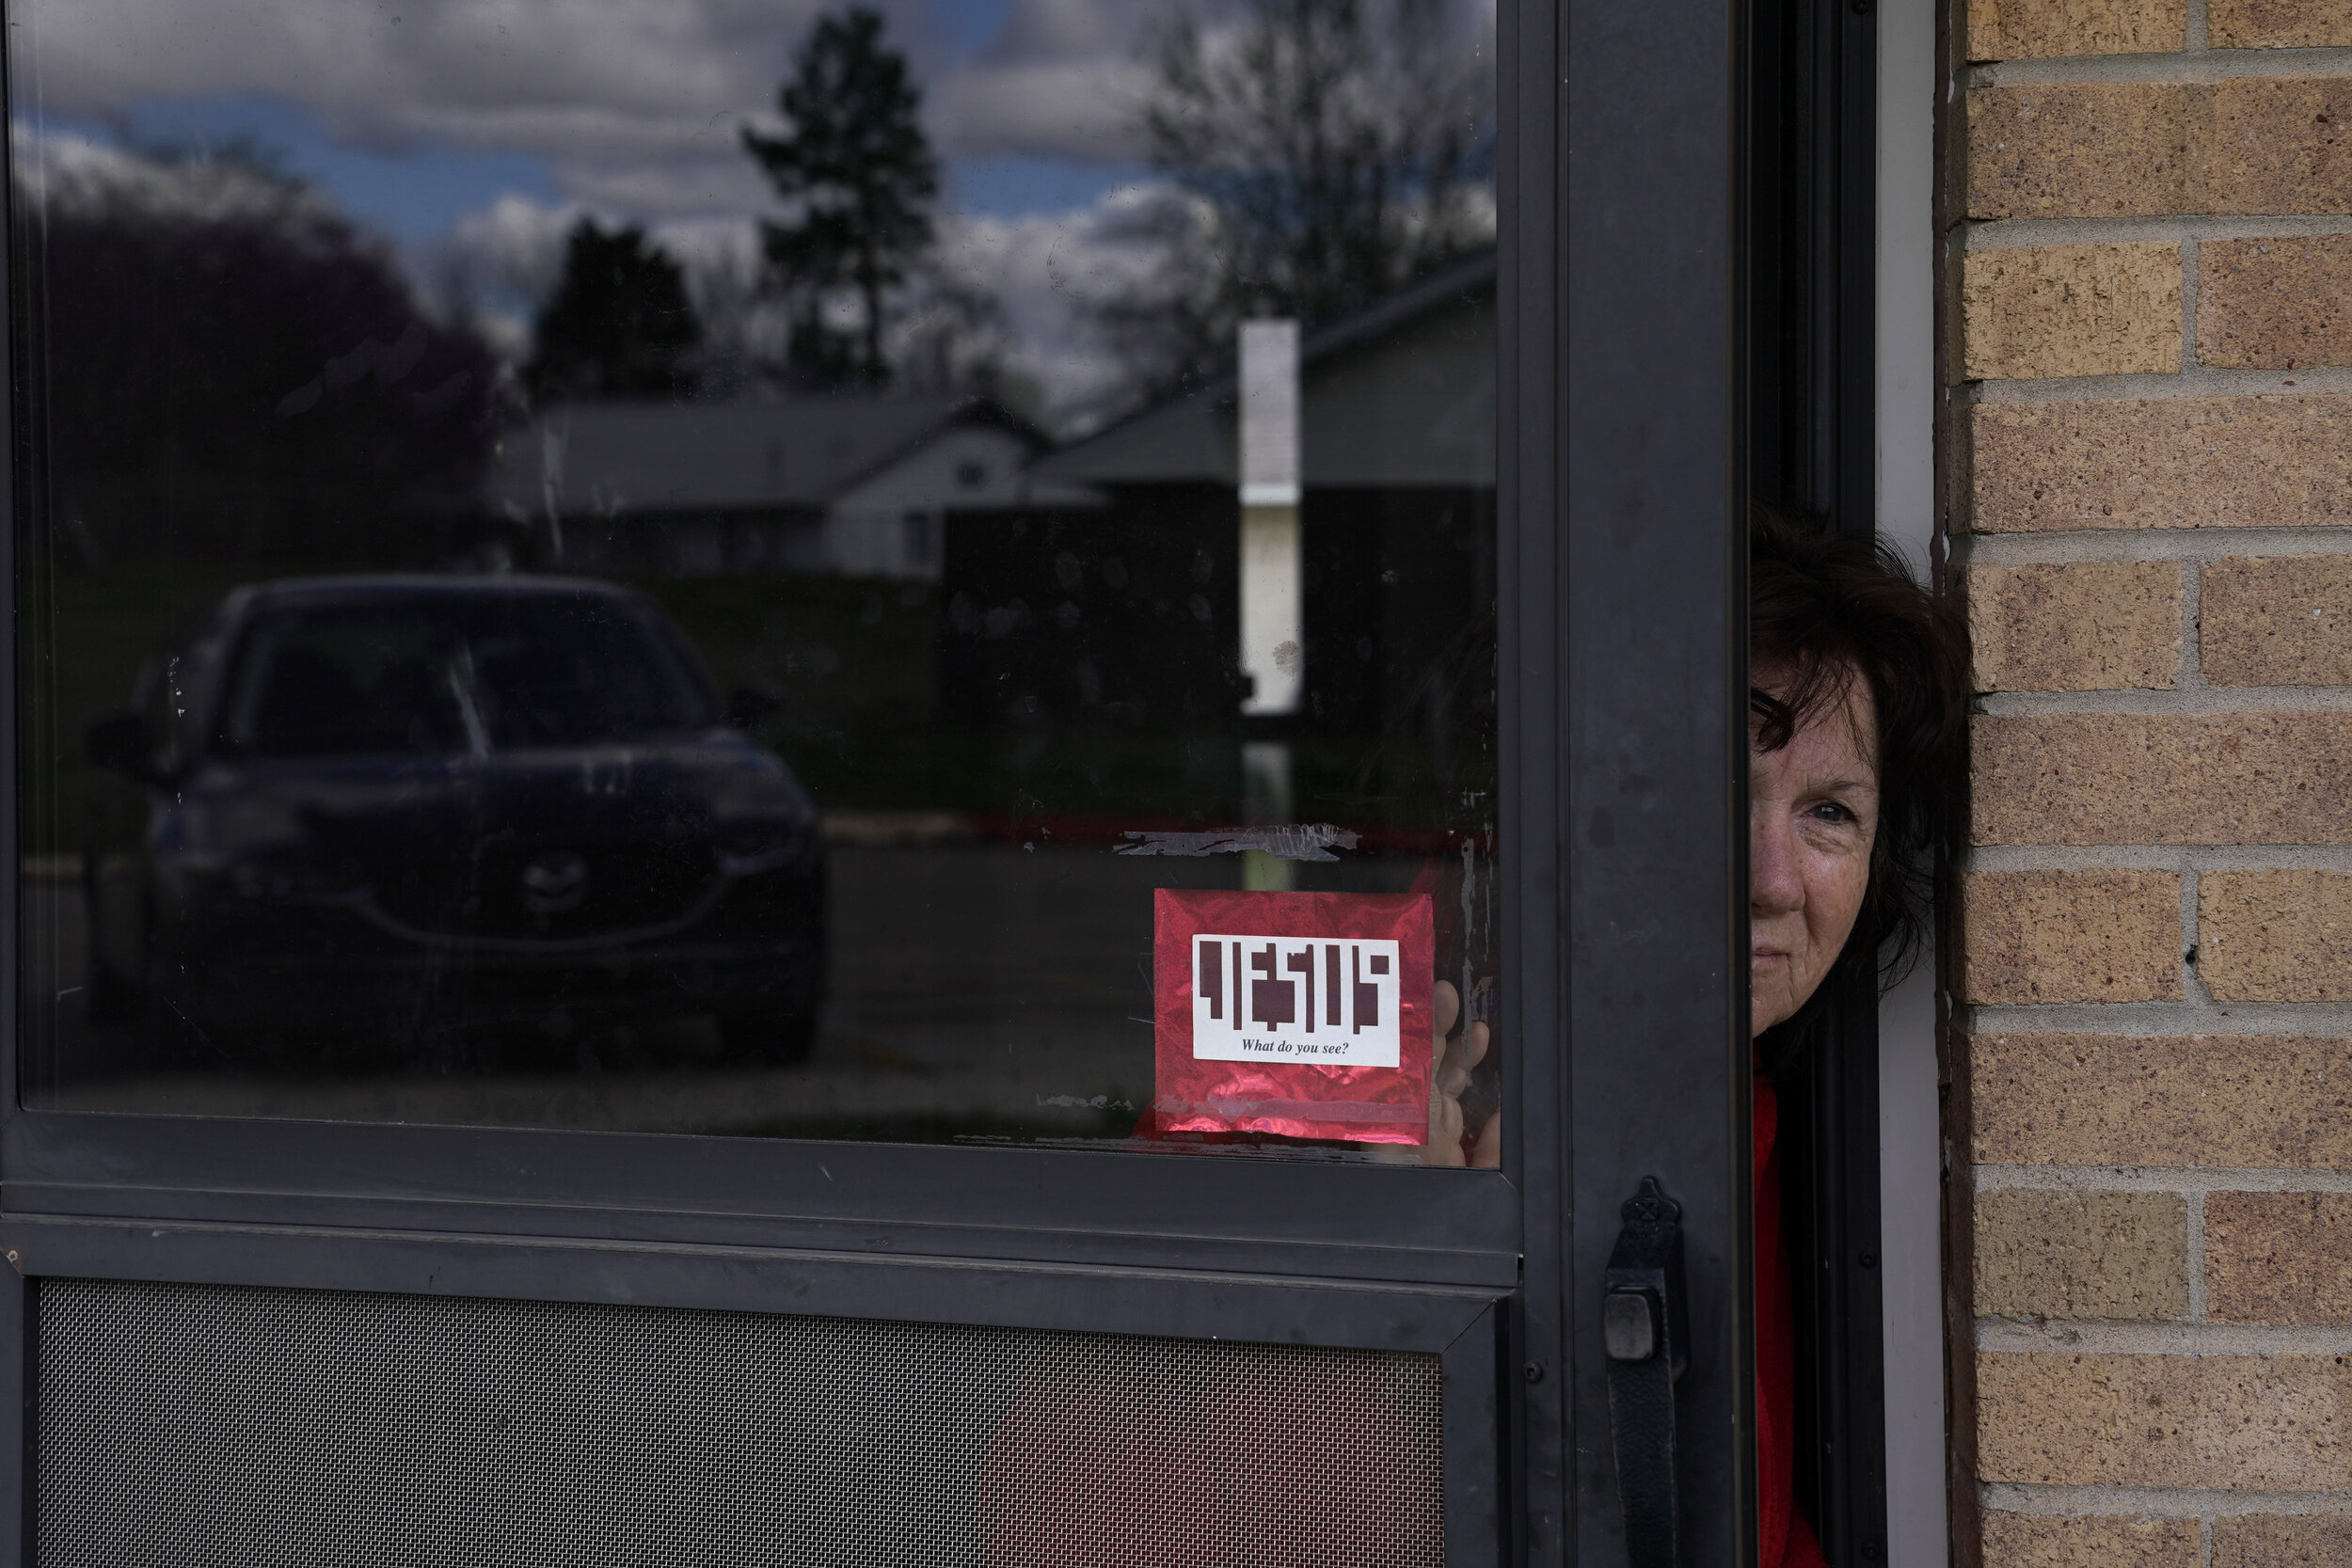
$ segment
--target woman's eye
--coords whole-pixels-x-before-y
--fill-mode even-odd
[[[1808,808],[1807,815],[1820,821],[1834,823],[1848,823],[1855,820],[1853,814],[1847,808],[1834,801],[1820,801]]]

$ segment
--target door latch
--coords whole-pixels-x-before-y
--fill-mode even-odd
[[[1663,1195],[1655,1177],[1644,1177],[1639,1191],[1621,1206],[1622,1226],[1605,1271],[1602,1322],[1612,1432],[1629,1568],[1679,1568],[1675,1385],[1687,1367],[1689,1336],[1679,1205]]]

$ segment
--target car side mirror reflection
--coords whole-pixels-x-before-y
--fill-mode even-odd
[[[772,688],[762,684],[746,682],[736,685],[730,694],[727,709],[727,723],[750,731],[781,710],[784,705],[783,695]]]
[[[92,766],[143,782],[157,782],[164,771],[156,765],[154,737],[145,716],[135,711],[125,710],[103,714],[87,724],[84,733],[84,751]]]

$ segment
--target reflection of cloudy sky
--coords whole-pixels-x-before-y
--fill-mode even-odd
[[[563,229],[580,211],[646,221],[682,255],[748,258],[749,218],[771,207],[765,188],[737,139],[745,119],[765,113],[820,0],[38,0],[14,6],[18,114],[79,140],[213,143],[242,135],[268,146],[357,217],[393,235],[425,276],[460,254],[489,282],[516,296],[550,277]],[[1070,303],[1089,275],[1131,275],[1135,262],[1105,237],[1137,174],[1125,127],[1141,85],[1136,27],[1154,8],[1139,0],[875,0],[924,87],[926,118],[947,171],[945,234],[962,271],[994,276],[1015,329],[1037,345],[1036,374],[1058,381],[1073,353]]]
[[[813,0],[41,0],[30,8],[33,57],[18,100],[49,119],[128,126],[152,134],[209,136],[246,128],[285,148],[358,208],[389,205],[411,222],[417,198],[385,188],[415,178],[443,200],[481,185],[509,185],[590,204],[656,214],[742,210],[762,193],[735,139],[741,120],[767,108],[794,49],[820,7]],[[1112,0],[883,0],[893,34],[926,86],[928,118],[967,204],[999,208],[1025,184],[1070,190],[1087,166],[1119,160],[1133,70],[1135,5]]]

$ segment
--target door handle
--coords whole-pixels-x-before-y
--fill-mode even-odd
[[[1656,1177],[1644,1177],[1638,1193],[1621,1205],[1621,1228],[1607,1264],[1602,1322],[1613,1441],[1629,1568],[1678,1568],[1677,1422],[1674,1386],[1688,1364],[1688,1326],[1679,1205],[1662,1194]]]

